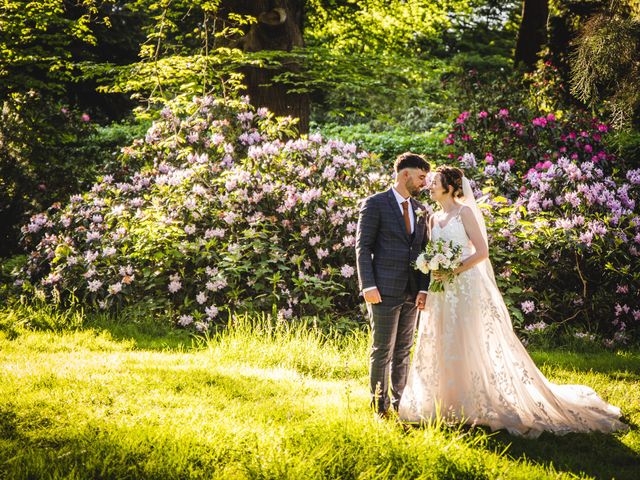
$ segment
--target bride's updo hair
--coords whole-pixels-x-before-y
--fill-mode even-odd
[[[448,192],[452,192],[454,198],[459,198],[463,196],[462,179],[464,175],[463,171],[459,168],[447,166],[439,166],[435,171],[440,174],[442,187]]]

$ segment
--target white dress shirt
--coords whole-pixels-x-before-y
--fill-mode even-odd
[[[402,195],[393,188],[392,189],[401,212],[404,216],[403,206],[402,208],[402,203],[406,201],[408,202],[408,211],[410,220],[411,230],[410,234],[413,234],[415,227],[415,222],[413,209],[412,204],[409,197],[405,199]]]

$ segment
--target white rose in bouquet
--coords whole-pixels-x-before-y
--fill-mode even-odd
[[[416,262],[416,268],[423,273],[428,273],[430,269],[428,260],[426,254],[423,252],[417,257]]]
[[[424,273],[431,271],[436,271],[444,273],[451,273],[460,265],[461,261],[462,247],[445,242],[443,239],[438,241],[429,243],[424,251],[417,258],[415,264],[416,269]],[[445,290],[442,281],[432,279],[430,284],[429,291],[434,292],[441,292]]]

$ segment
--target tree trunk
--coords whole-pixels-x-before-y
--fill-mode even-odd
[[[252,25],[237,45],[248,53],[268,50],[277,51],[290,51],[294,48],[304,46],[302,33],[303,29],[303,14],[304,0],[222,0],[220,14],[223,19],[228,18],[229,13],[254,16],[258,21]],[[301,68],[294,62],[283,63],[282,68],[272,69],[248,67],[243,70],[247,91],[253,106],[266,107],[277,115],[289,115],[300,119],[299,128],[301,132],[308,132],[310,108],[308,94],[289,93],[286,85],[271,80],[277,75],[288,72],[298,73]]]
[[[514,61],[516,65],[523,64],[528,71],[534,69],[538,54],[546,42],[547,30],[547,22],[549,14],[548,0],[523,0],[522,18],[519,30],[515,52]]]

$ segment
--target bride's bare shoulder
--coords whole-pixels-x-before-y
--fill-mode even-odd
[[[470,222],[477,223],[477,221],[474,214],[472,210],[469,206],[465,205],[463,205],[459,211],[459,215],[462,220],[463,224],[467,225],[469,221]]]
[[[465,215],[473,214],[471,209],[468,205],[462,204],[460,208],[459,212],[461,215]]]

